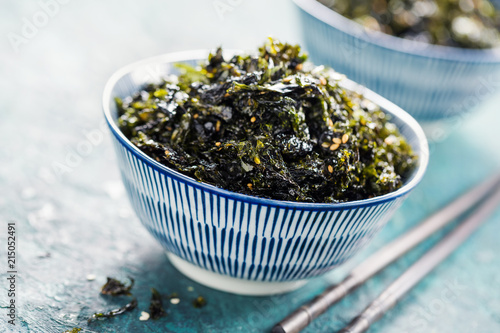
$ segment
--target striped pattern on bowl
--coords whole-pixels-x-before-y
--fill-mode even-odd
[[[253,197],[231,192],[198,182],[158,163],[143,153],[126,139],[116,125],[117,114],[113,100],[115,96],[124,97],[138,90],[146,82],[173,72],[172,62],[182,61],[194,64],[199,59],[204,59],[207,51],[165,55],[128,66],[115,74],[109,81],[104,94],[105,115],[113,135],[113,140],[123,181],[132,204],[142,223],[167,251],[204,269],[237,278],[260,281],[293,281],[318,275],[344,262],[362,248],[387,221],[422,177],[426,167],[428,156],[427,143],[420,127],[407,113],[369,91],[365,91],[365,96],[395,115],[393,119],[420,157],[419,166],[404,186],[396,192],[370,199],[340,204],[319,204],[288,202]],[[349,89],[358,88],[354,83],[346,81],[344,85]]]
[[[315,63],[328,65],[393,102],[407,111],[418,120],[431,121],[460,115],[469,111],[497,91],[500,85],[500,50],[475,50],[438,46],[404,39],[365,30],[358,24],[344,17],[315,0],[294,0],[299,9],[303,33],[303,39],[311,60]]]

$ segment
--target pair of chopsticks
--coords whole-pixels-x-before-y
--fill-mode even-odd
[[[477,205],[474,211],[457,227],[447,235],[409,268],[385,290],[359,315],[353,319],[349,325],[339,332],[344,333],[359,333],[364,332],[386,312],[391,308],[414,286],[446,258],[478,228],[482,223],[500,205],[500,174],[496,174],[493,178],[489,178],[466,193],[462,195],[409,231],[391,242],[373,254],[353,269],[347,277],[339,283],[328,288],[321,294],[308,303],[303,305],[275,326],[271,332],[276,333],[297,333],[303,329],[326,310],[380,271],[433,234],[465,213],[473,207]]]

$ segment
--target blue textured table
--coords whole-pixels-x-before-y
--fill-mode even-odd
[[[55,6],[53,0],[35,1],[4,1],[0,6],[0,89],[1,93],[0,158],[0,332],[59,332],[79,326],[85,332],[263,332],[299,305],[343,277],[351,266],[496,170],[500,164],[499,95],[486,100],[472,101],[475,117],[460,119],[453,124],[453,132],[432,147],[431,161],[425,179],[368,248],[346,265],[322,277],[314,279],[299,291],[280,296],[256,298],[231,295],[208,289],[185,278],[170,265],[161,248],[139,223],[126,199],[107,132],[102,130],[103,119],[100,104],[102,88],[109,75],[120,66],[145,57],[172,51],[212,47],[222,44],[228,48],[250,49],[261,43],[268,34],[293,42],[301,42],[295,11],[290,1],[238,0],[145,1],[117,0],[102,2],[71,1]],[[399,304],[372,328],[370,332],[500,332],[500,216],[498,212],[470,240],[430,275]],[[391,266],[314,322],[305,332],[331,332],[342,327],[387,285],[439,239],[434,237]],[[108,275],[124,279],[129,275],[136,279],[135,293],[139,302],[138,309],[116,318],[87,325],[86,320],[94,311],[111,309],[126,302],[128,298],[110,299],[99,295],[99,289]],[[8,296],[6,245],[8,221],[15,221],[17,229],[16,327],[7,324]],[[148,310],[151,286],[166,294],[177,292],[182,300],[178,305],[167,304],[168,316],[156,321],[139,321],[140,312]],[[200,309],[193,308],[190,301],[198,295],[205,296],[209,305]],[[96,275],[96,280],[87,281],[88,274]]]

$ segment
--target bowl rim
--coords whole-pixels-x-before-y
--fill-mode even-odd
[[[396,105],[370,90],[348,79],[342,80],[341,84],[344,88],[360,93],[406,125],[414,132],[420,147],[420,151],[416,152],[419,158],[417,168],[414,172],[413,177],[397,190],[383,195],[367,199],[337,203],[319,203],[297,202],[271,199],[243,194],[223,189],[210,184],[204,183],[181,173],[158,162],[143,152],[137,147],[122,133],[112,116],[109,104],[115,99],[112,95],[113,89],[120,79],[126,75],[145,66],[156,64],[160,64],[207,59],[210,50],[194,50],[169,53],[144,59],[125,66],[119,69],[110,77],[105,85],[102,97],[102,105],[106,122],[112,133],[131,153],[156,170],[182,182],[187,183],[191,186],[232,199],[268,206],[306,209],[315,210],[328,210],[333,209],[338,210],[347,208],[376,205],[390,201],[407,194],[420,182],[424,175],[429,162],[429,149],[427,140],[423,130],[416,120],[409,114]],[[226,54],[241,53],[236,50],[225,50]]]
[[[452,61],[457,61],[469,63],[500,63],[500,47],[484,49],[471,49],[449,46],[437,45],[403,38],[364,28],[361,24],[345,17],[331,9],[317,0],[293,0],[296,5],[306,13],[344,33],[373,45],[401,53],[408,54],[415,56]]]

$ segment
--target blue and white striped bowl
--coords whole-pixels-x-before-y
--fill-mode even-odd
[[[387,221],[421,179],[428,163],[428,146],[424,133],[416,121],[400,108],[368,90],[361,93],[394,116],[393,120],[419,156],[418,166],[402,188],[392,193],[370,199],[338,204],[317,204],[272,200],[235,193],[196,181],[161,164],[144,154],[123,135],[116,124],[117,114],[114,96],[125,97],[139,90],[143,84],[176,72],[172,64],[179,61],[195,64],[208,55],[208,51],[193,51],[165,55],[145,60],[128,66],[115,73],[106,85],[103,100],[104,113],[111,131],[121,173],[130,200],[141,222],[164,247],[174,265],[189,277],[203,284],[219,289],[235,293],[258,295],[284,292],[300,286],[306,279],[323,273],[341,264],[362,248]],[[343,84],[347,89],[356,90],[363,89],[346,79]]]
[[[484,50],[466,49],[434,45],[400,38],[377,32],[365,30],[361,25],[344,17],[315,0],[293,0],[299,8],[304,42],[313,63],[328,65],[355,81],[369,88],[403,108],[420,121],[429,122],[446,119],[462,115],[475,107],[497,91],[500,86],[500,48]]]

